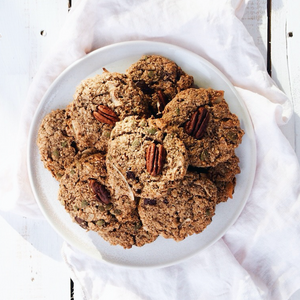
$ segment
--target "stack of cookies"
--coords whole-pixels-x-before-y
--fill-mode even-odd
[[[241,142],[244,133],[240,126],[237,116],[231,113],[225,100],[223,91],[199,88],[194,85],[193,77],[185,73],[175,62],[158,55],[146,55],[129,67],[125,74],[108,72],[105,68],[102,74],[82,81],[76,90],[73,101],[64,109],[58,109],[45,116],[39,128],[37,143],[44,166],[60,184],[58,198],[73,220],[84,229],[96,231],[101,237],[113,245],[120,245],[126,249],[152,242],[159,236],[180,241],[188,236],[203,231],[212,220],[216,205],[232,197],[235,186],[236,176],[240,171],[238,158],[235,154],[235,150]]]

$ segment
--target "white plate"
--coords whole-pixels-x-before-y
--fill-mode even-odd
[[[246,108],[232,85],[221,72],[208,62],[194,53],[173,45],[163,43],[143,41],[135,41],[116,44],[99,49],[89,54],[69,67],[56,79],[43,98],[37,110],[33,120],[29,136],[28,163],[31,186],[37,201],[44,215],[61,236],[69,243],[88,255],[97,259],[118,265],[134,267],[154,267],[171,265],[189,257],[206,248],[216,242],[236,220],[241,212],[249,195],[253,183],[256,164],[256,150],[254,134],[252,124]],[[242,143],[238,148],[236,152],[240,159],[241,174],[237,175],[237,182],[233,199],[229,199],[226,203],[217,204],[216,213],[211,224],[200,234],[191,236],[178,243],[172,240],[159,237],[156,241],[139,248],[135,247],[126,251],[121,246],[111,246],[94,232],[87,232],[73,222],[57,199],[59,185],[43,166],[36,143],[38,129],[43,117],[53,109],[64,108],[72,99],[76,86],[84,79],[102,72],[103,66],[110,71],[124,72],[131,64],[139,59],[144,54],[158,54],[166,57],[176,62],[186,72],[194,76],[195,83],[200,87],[219,89],[225,91],[225,97],[230,107],[231,111],[237,115],[245,132]]]

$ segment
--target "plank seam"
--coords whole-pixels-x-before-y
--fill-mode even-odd
[[[272,76],[272,67],[271,50],[271,25],[272,5],[272,0],[267,0],[267,70],[270,76]]]

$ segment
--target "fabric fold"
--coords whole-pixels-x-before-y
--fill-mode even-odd
[[[66,243],[63,247],[63,256],[68,266],[76,276],[75,280],[82,288],[85,299],[98,299],[102,297],[106,299],[171,299],[254,299],[258,300],[262,298],[251,277],[239,264],[229,250],[224,242],[220,240],[211,247],[204,253],[200,253],[189,259],[177,265],[164,268],[146,269],[137,269],[114,266],[106,263],[97,262],[76,250]]]

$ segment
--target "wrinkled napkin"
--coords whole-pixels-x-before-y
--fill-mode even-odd
[[[42,64],[31,85],[22,117],[20,121],[20,131],[18,137],[18,152],[15,157],[16,165],[10,171],[11,176],[0,186],[2,194],[0,208],[20,213],[29,217],[43,217],[37,206],[30,188],[27,174],[26,157],[28,133],[32,118],[39,103],[52,82],[66,67],[95,49],[121,41],[139,40],[162,41],[183,47],[205,58],[222,71],[236,88],[247,107],[252,119],[257,145],[257,163],[255,179],[251,193],[244,209],[236,222],[221,239],[207,249],[180,263],[169,267],[143,270],[119,267],[96,261],[65,243],[62,250],[62,254],[71,271],[71,276],[75,283],[75,299],[139,299],[228,299],[262,299],[277,300],[288,299],[300,286],[300,205],[299,197],[300,179],[299,164],[293,149],[281,131],[279,126],[289,121],[293,111],[289,100],[276,86],[266,71],[265,62],[249,34],[240,20],[249,1],[237,0],[184,0],[78,0],[71,10],[55,44]],[[1,178],[7,174],[2,169]]]

